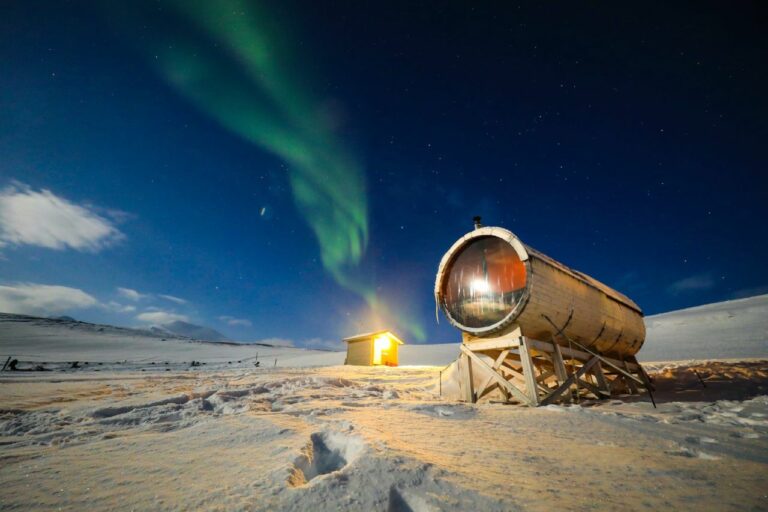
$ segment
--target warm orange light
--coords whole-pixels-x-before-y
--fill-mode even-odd
[[[379,336],[374,339],[373,354],[373,364],[378,365],[382,364],[382,355],[389,355],[387,354],[392,346],[392,340],[388,335],[384,334]]]

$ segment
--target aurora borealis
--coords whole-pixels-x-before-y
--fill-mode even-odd
[[[290,51],[291,44],[280,39],[285,32],[265,3],[239,0],[213,3],[201,0],[170,2],[170,16],[154,17],[149,3],[135,3],[129,18],[146,29],[141,48],[146,58],[171,87],[231,132],[281,158],[287,165],[288,177],[296,207],[312,230],[317,240],[323,265],[336,282],[362,297],[375,317],[393,318],[396,314],[377,297],[373,282],[360,274],[358,266],[365,253],[368,236],[368,210],[365,172],[355,155],[334,132],[334,119],[310,92],[312,83],[300,83],[302,60]],[[417,340],[425,341],[424,329],[406,311],[396,312],[397,324]],[[168,26],[183,27],[183,30],[167,30]]]
[[[165,31],[157,26],[147,36],[146,57],[171,86],[195,105],[233,133],[280,157],[287,165],[289,180],[296,205],[317,238],[322,264],[338,283],[358,293],[374,308],[377,303],[374,291],[352,274],[364,254],[368,235],[368,212],[364,171],[351,153],[335,135],[330,120],[323,117],[319,102],[294,81],[300,65],[275,38],[278,30],[268,30],[266,21],[271,16],[266,8],[255,3],[235,0],[228,2],[180,1],[170,4],[178,18],[173,23],[191,21],[194,29],[186,33]],[[148,8],[135,13],[138,20],[143,20]]]

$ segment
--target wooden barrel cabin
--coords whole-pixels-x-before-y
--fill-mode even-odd
[[[626,296],[592,278],[565,265],[524,244],[509,230],[498,227],[480,227],[460,238],[443,257],[438,270],[435,286],[435,298],[450,322],[468,335],[465,341],[497,335],[511,326],[519,326],[524,335],[536,339],[549,340],[561,330],[570,338],[601,353],[625,356],[634,355],[640,350],[645,338],[645,328],[641,308]],[[556,336],[563,344],[566,338]]]
[[[546,403],[586,391],[599,398],[611,395],[621,389],[635,391],[637,383],[649,389],[650,384],[635,357],[645,341],[645,328],[641,308],[626,296],[587,275],[577,271],[524,244],[509,230],[499,227],[481,227],[477,217],[475,229],[457,240],[442,258],[437,273],[434,290],[435,300],[451,324],[462,331],[461,357],[457,361],[461,369],[462,397],[473,402],[494,388],[507,398],[535,405]]]

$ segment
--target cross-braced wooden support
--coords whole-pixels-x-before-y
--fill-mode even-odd
[[[459,365],[461,396],[464,401],[473,402],[492,394],[506,401],[512,401],[531,406],[545,405],[557,402],[567,402],[590,398],[602,399],[619,394],[637,394],[640,389],[652,390],[652,385],[646,373],[634,357],[618,359],[599,354],[571,340],[568,347],[549,341],[534,340],[523,336],[519,328],[497,338],[479,338],[465,341],[461,346]]]

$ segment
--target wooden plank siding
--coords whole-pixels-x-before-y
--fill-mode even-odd
[[[607,295],[601,290],[573,277],[569,274],[561,271],[545,260],[532,256],[530,260],[530,298],[525,308],[515,321],[521,327],[524,335],[536,339],[548,339],[557,332],[544,315],[559,328],[565,327],[564,332],[572,339],[587,347],[602,353],[624,356],[636,353],[640,348],[645,337],[645,328],[641,313]],[[562,337],[556,337],[560,344],[567,345]]]
[[[346,365],[359,365],[368,366],[372,364],[373,350],[373,339],[353,342],[348,344],[347,351],[347,356]]]

